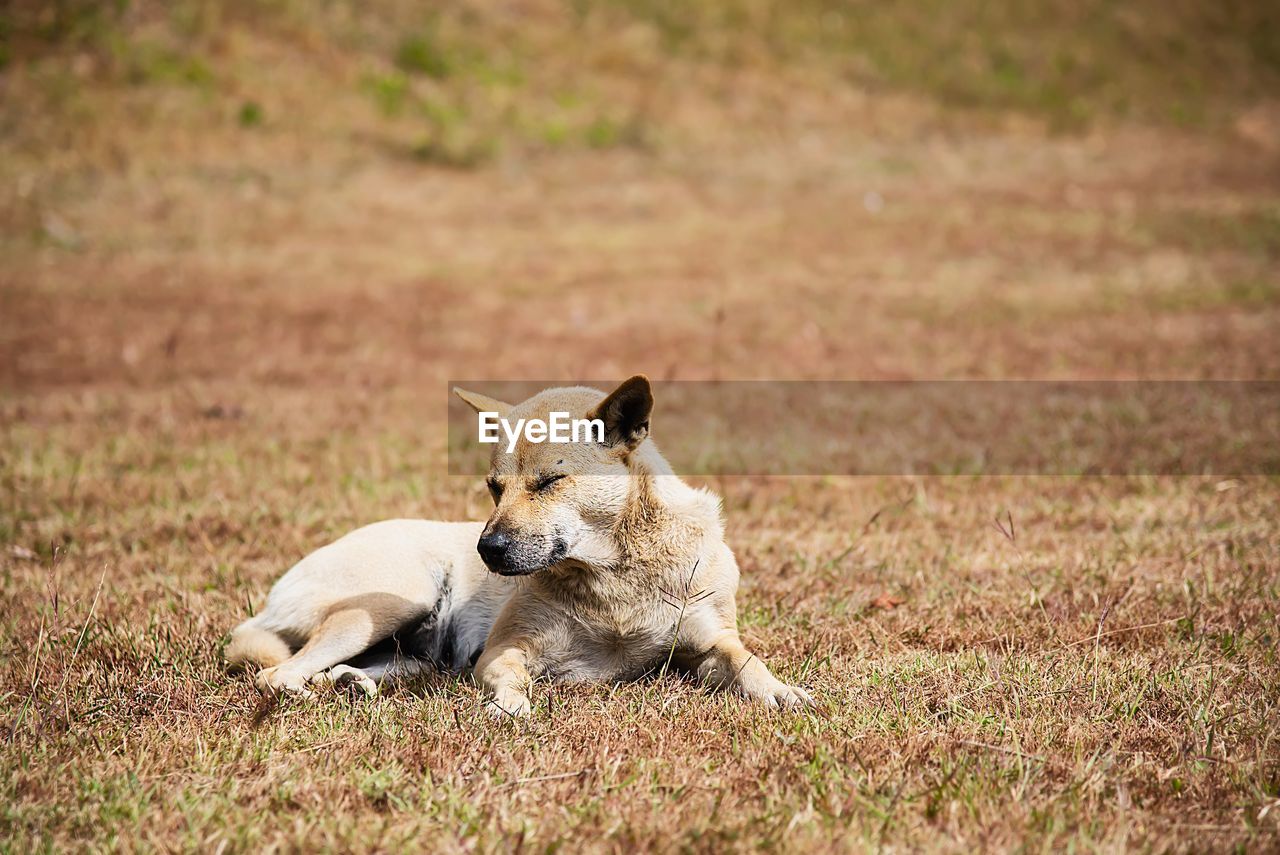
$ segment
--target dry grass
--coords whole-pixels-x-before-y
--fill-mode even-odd
[[[369,75],[413,74],[413,98],[474,96],[432,76],[392,34],[268,13],[250,3],[193,28],[208,75],[162,51],[109,53],[91,38],[65,53],[14,38],[0,102],[0,574],[0,848],[243,849],[873,849],[1271,849],[1280,845],[1278,606],[1280,486],[1274,478],[836,478],[715,480],[746,579],[740,601],[745,634],[784,677],[809,685],[824,704],[819,716],[771,716],[673,679],[616,687],[540,687],[530,723],[496,725],[483,716],[471,682],[439,679],[363,704],[334,697],[261,715],[249,682],[220,672],[222,636],[297,556],[356,525],[386,516],[482,517],[488,508],[481,483],[445,475],[444,386],[448,377],[615,377],[642,370],[659,377],[1276,377],[1280,364],[1276,223],[1280,178],[1262,66],[1229,65],[1238,99],[1208,99],[1226,117],[1193,132],[1100,112],[1087,134],[1054,134],[1056,112],[988,98],[980,115],[936,103],[928,81],[885,90],[815,60],[750,47],[732,53],[663,45],[661,25],[638,21],[610,48],[599,39],[526,75],[517,102],[535,112],[558,98],[552,82],[584,62],[594,94],[566,102],[565,139],[494,119],[464,125],[504,142],[468,171],[449,153],[414,152],[429,129],[370,95]],[[528,3],[526,37],[535,48],[562,33],[559,7]],[[174,31],[142,5],[124,32],[164,46]],[[646,123],[638,136],[574,136],[600,116]],[[440,25],[454,43],[490,45],[461,12]],[[458,49],[465,80],[503,67]],[[1239,57],[1242,41],[1226,39],[1212,56]]]

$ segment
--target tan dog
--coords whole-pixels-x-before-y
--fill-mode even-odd
[[[226,654],[229,664],[261,664],[256,683],[262,691],[304,693],[314,683],[352,683],[372,693],[382,680],[402,678],[433,666],[457,671],[471,664],[495,714],[525,715],[531,710],[530,684],[537,679],[614,681],[634,679],[669,664],[689,670],[705,683],[772,706],[795,707],[813,703],[806,691],[780,682],[742,643],[737,632],[735,596],[740,575],[733,554],[723,542],[719,500],[708,491],[691,488],[675,475],[648,436],[653,399],[647,378],[637,375],[608,395],[583,387],[549,389],[516,406],[455,389],[478,412],[496,413],[510,422],[562,414],[603,422],[603,442],[549,443],[520,438],[510,452],[496,444],[488,482],[496,507],[487,524],[393,520],[364,527],[306,557],[272,588],[265,611],[235,628]]]

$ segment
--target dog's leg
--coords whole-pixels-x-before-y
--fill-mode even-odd
[[[488,647],[475,667],[476,678],[481,687],[489,696],[486,708],[493,716],[526,716],[531,710],[529,691],[531,680],[529,668],[528,655],[524,649],[514,644],[506,644],[500,647]]]
[[[310,678],[309,685],[318,687],[331,686],[340,691],[357,690],[367,696],[376,695],[385,675],[385,671],[378,662],[360,667],[345,663],[342,663],[320,672]]]
[[[338,689],[357,689],[370,696],[376,694],[381,687],[418,676],[433,670],[432,664],[428,661],[414,657],[407,657],[394,652],[372,658],[362,657],[352,663],[338,664],[313,676],[310,682],[314,685],[332,685]]]
[[[759,658],[745,648],[735,630],[723,632],[696,667],[696,676],[703,682],[716,688],[735,691],[752,700],[774,708],[796,708],[813,705],[814,701],[805,690],[785,684],[776,678]]]
[[[330,614],[322,621],[305,645],[294,655],[279,665],[259,672],[254,682],[261,692],[272,694],[285,693],[303,695],[310,694],[306,686],[314,675],[361,653],[390,634],[395,626],[379,626],[370,613],[363,609],[347,609]]]

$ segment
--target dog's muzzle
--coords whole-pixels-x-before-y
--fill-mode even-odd
[[[519,576],[528,575],[551,566],[564,558],[567,552],[567,544],[559,538],[554,539],[549,550],[544,547],[542,542],[527,542],[514,539],[504,532],[499,530],[483,534],[477,544],[477,551],[488,569],[492,572],[505,576]]]
[[[499,532],[494,532],[483,535],[478,542],[477,549],[482,559],[488,568],[496,572],[502,572],[502,568],[506,565],[507,557],[511,550],[511,540],[506,534]]]

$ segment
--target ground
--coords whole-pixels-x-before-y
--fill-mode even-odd
[[[529,722],[491,722],[470,680],[436,677],[370,701],[333,696],[271,708],[219,663],[225,637],[295,559],[357,525],[392,516],[483,519],[489,502],[481,479],[447,474],[444,416],[450,378],[617,379],[635,372],[676,379],[1275,378],[1280,369],[1280,126],[1274,102],[1274,33],[1241,12],[1238,31],[1181,43],[1183,69],[1221,69],[1203,88],[1149,71],[1162,57],[1126,66],[1127,38],[1103,33],[1129,101],[1061,63],[1035,64],[1035,43],[993,38],[991,74],[853,49],[848,65],[794,52],[808,29],[761,41],[653,1],[628,12],[608,4],[505,3],[518,48],[489,51],[500,16],[459,5],[408,36],[356,26],[359,7],[333,3],[320,21],[246,4],[177,3],[191,21],[135,4],[122,20],[14,14],[4,46],[0,104],[0,604],[0,847],[7,849],[689,849],[1271,849],[1280,845],[1279,483],[1275,476],[699,478],[723,496],[728,538],[743,568],[742,632],[782,678],[810,688],[821,707],[810,715],[767,713],[670,676],[625,686],[537,687]],[[877,41],[911,23],[868,13]],[[778,6],[726,3],[772,21]],[[392,23],[415,13],[390,3]]]

